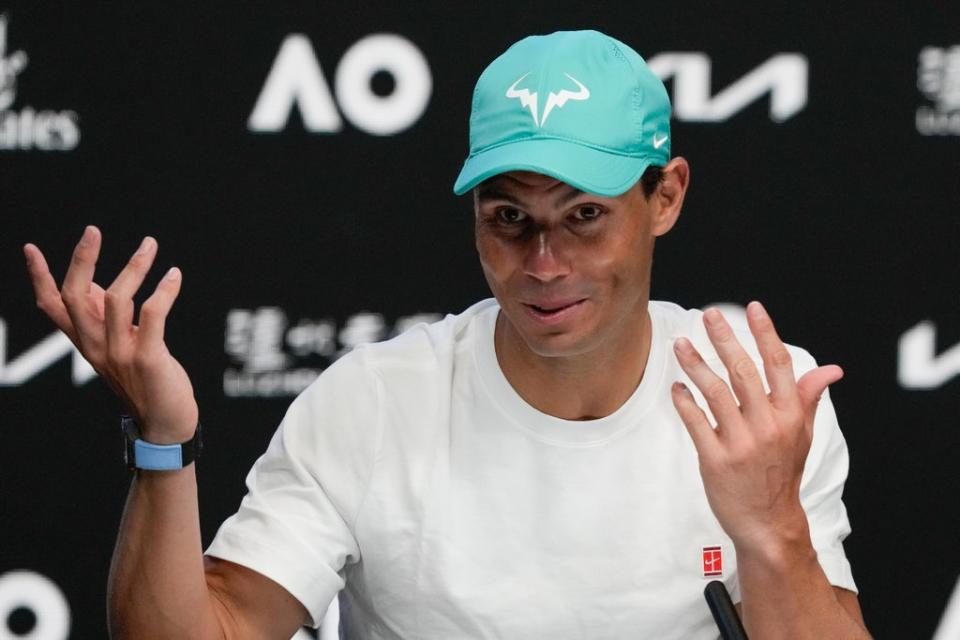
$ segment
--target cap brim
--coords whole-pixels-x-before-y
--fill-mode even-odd
[[[608,197],[620,195],[633,186],[652,162],[651,158],[640,158],[611,153],[573,142],[557,139],[526,139],[497,146],[479,153],[467,159],[454,185],[454,193],[462,195],[486,179],[504,172],[522,170],[543,174],[564,182],[582,191]]]

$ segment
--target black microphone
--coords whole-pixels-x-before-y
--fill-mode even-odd
[[[723,640],[747,640],[746,633],[732,601],[722,581],[715,580],[708,583],[704,591],[704,595]]]

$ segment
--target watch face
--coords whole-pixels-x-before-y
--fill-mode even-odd
[[[121,418],[121,428],[124,445],[124,461],[128,469],[135,469],[135,442],[139,435],[139,431],[135,421],[130,416],[124,415]]]
[[[134,441],[140,437],[139,428],[134,418],[128,415],[121,415],[121,427],[126,436],[129,440]]]
[[[126,433],[123,433],[123,442],[124,446],[123,455],[123,459],[127,467],[131,469],[134,468],[134,455],[133,446],[134,442],[130,439]]]

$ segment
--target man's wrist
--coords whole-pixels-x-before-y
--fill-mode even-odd
[[[802,518],[792,518],[779,522],[768,530],[751,537],[733,541],[738,565],[745,563],[759,563],[773,570],[786,571],[800,563],[811,561],[816,561],[817,555],[813,547],[809,529],[805,514],[801,510]]]
[[[135,422],[140,438],[152,444],[162,445],[177,444],[191,440],[196,432],[199,419],[195,416],[191,419],[185,419],[174,424],[159,425],[154,422],[140,420],[131,416],[126,416]]]
[[[181,469],[193,463],[199,455],[202,448],[201,425],[197,422],[193,436],[183,441],[170,443],[159,443],[143,438],[139,426],[134,418],[124,415],[121,419],[121,427],[124,437],[124,458],[128,468],[155,471],[169,471]]]

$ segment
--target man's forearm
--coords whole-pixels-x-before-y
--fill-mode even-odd
[[[861,623],[842,605],[820,566],[809,538],[806,532],[791,540],[763,546],[737,548],[737,561],[742,600],[742,615],[745,628],[749,637],[761,640],[769,638],[808,638],[821,640],[833,638],[851,640],[871,637]]]
[[[130,489],[112,561],[108,591],[108,612],[111,638],[221,638],[222,634],[205,578],[199,521],[196,478],[194,465],[176,471],[138,471]]]

